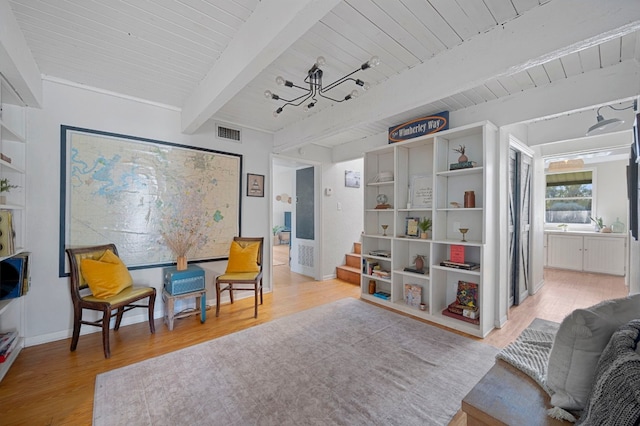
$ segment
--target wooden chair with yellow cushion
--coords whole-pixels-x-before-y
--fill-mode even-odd
[[[217,277],[215,282],[216,288],[216,318],[219,314],[221,294],[224,291],[229,291],[230,298],[230,302],[234,303],[233,291],[254,291],[254,318],[258,317],[258,297],[259,295],[261,305],[263,303],[262,270],[263,245],[264,237],[234,237],[230,248],[228,264],[225,274]],[[227,286],[221,288],[224,283]]]
[[[133,285],[133,280],[127,268],[118,256],[115,244],[106,244],[97,246],[66,249],[70,267],[70,290],[74,311],[74,321],[72,339],[70,351],[75,351],[78,343],[81,325],[85,324],[102,328],[103,347],[105,358],[110,358],[109,332],[110,324],[113,310],[117,311],[114,330],[118,331],[124,313],[135,308],[144,308],[148,309],[149,324],[151,333],[155,333],[154,318],[154,308],[156,291],[154,287]],[[82,320],[84,309],[102,312],[102,317],[94,321]],[[148,304],[135,303],[148,297]]]

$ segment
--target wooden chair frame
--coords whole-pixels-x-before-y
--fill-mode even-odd
[[[254,318],[258,318],[258,296],[259,298],[259,303],[263,305],[263,251],[264,237],[234,237],[234,241],[241,243],[259,243],[259,248],[257,256],[257,263],[260,270],[254,278],[250,279],[233,279],[225,278],[225,275],[218,276],[215,281],[216,291],[216,317],[219,316],[221,293],[225,291],[229,291],[230,301],[233,305],[234,300],[233,291],[254,291]],[[225,287],[221,288],[221,284],[227,284]],[[245,285],[252,285],[252,287],[245,287]]]
[[[102,328],[103,347],[105,358],[110,358],[109,329],[113,310],[117,311],[114,332],[119,329],[124,313],[135,308],[148,308],[150,333],[155,334],[154,312],[156,288],[147,286],[132,286],[130,297],[123,298],[122,294],[103,299],[92,298],[88,300],[87,295],[83,296],[80,291],[89,287],[82,276],[79,262],[84,258],[99,259],[107,249],[112,250],[114,254],[118,254],[116,246],[112,244],[96,246],[77,248],[70,248],[66,249],[70,267],[70,290],[74,311],[74,319],[73,332],[70,350],[75,351],[78,343],[81,325],[89,325]],[[82,319],[84,309],[102,312],[102,318],[95,321],[88,321]],[[148,297],[148,304],[140,304],[134,303]],[[126,289],[122,293],[130,290]]]

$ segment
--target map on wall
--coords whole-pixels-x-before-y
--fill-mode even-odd
[[[167,245],[163,235],[179,232],[187,234],[197,232],[198,237],[188,255],[189,260],[209,260],[227,257],[230,243],[240,232],[241,155],[233,154],[140,138],[61,125],[61,179],[60,276],[66,275],[64,248],[114,243],[123,261],[131,268],[153,267],[175,263],[175,256]]]

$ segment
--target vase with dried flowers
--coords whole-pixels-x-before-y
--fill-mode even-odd
[[[199,208],[200,203],[197,196],[194,191],[188,191],[187,193],[181,194],[169,203],[167,203],[163,220],[161,234],[167,246],[173,253],[176,257],[177,263],[177,270],[187,270],[187,257],[191,251],[204,244],[207,238],[205,231],[207,220],[207,214]]]
[[[467,162],[468,161],[468,157],[465,155],[466,147],[465,145],[459,145],[459,147],[458,148],[454,148],[453,151],[457,152],[461,155],[458,158],[458,162],[461,163]]]

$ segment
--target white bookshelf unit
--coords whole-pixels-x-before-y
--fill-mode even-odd
[[[375,149],[365,153],[364,166],[364,231],[362,245],[363,272],[361,280],[361,298],[476,336],[484,337],[494,328],[497,287],[496,261],[497,251],[495,236],[498,224],[497,201],[494,196],[497,186],[496,160],[497,128],[489,121],[452,129]],[[443,315],[448,305],[456,300],[459,281],[477,283],[477,302],[479,310],[479,325]],[[465,262],[479,263],[480,268],[475,270],[457,269],[439,265],[449,258],[452,245],[464,247]],[[407,219],[432,219],[432,227],[427,239],[419,239],[411,228],[407,236]],[[453,150],[462,145],[474,167],[450,170],[451,165],[457,163],[460,154]],[[407,284],[420,287],[422,308],[410,300],[406,300],[405,288]],[[422,255],[425,260],[425,274],[404,270],[413,266],[416,255]],[[467,190],[475,193],[475,207],[464,207],[464,195]],[[369,294],[370,280],[375,281],[376,292],[386,293],[389,299]],[[385,194],[388,208],[379,208],[379,194]],[[370,271],[370,264],[377,264],[382,272]],[[464,243],[459,228],[468,228]],[[387,225],[386,234],[381,225]]]
[[[26,233],[26,187],[26,108],[5,81],[0,80],[0,153],[4,154],[9,159],[0,159],[0,178],[7,178],[10,184],[19,186],[1,194],[5,199],[0,201],[0,210],[7,210],[11,212],[15,243],[13,252],[0,255],[0,262],[25,251]],[[0,333],[16,329],[18,333],[18,343],[6,360],[0,364],[0,380],[2,380],[24,346],[24,297],[0,300]]]

